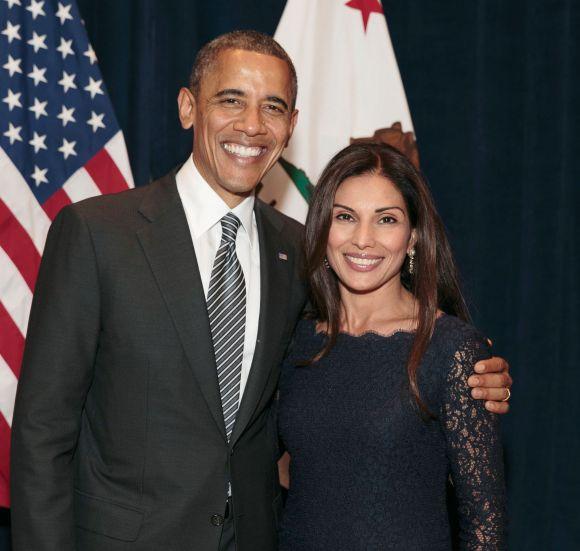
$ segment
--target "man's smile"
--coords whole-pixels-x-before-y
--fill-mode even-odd
[[[221,146],[228,154],[246,159],[251,158],[256,158],[263,154],[267,149],[265,146],[246,146],[238,144],[231,142],[222,142]]]

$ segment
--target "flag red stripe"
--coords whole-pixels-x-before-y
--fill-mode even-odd
[[[41,257],[29,235],[4,202],[0,198],[0,245],[5,251],[19,271],[31,290],[33,291],[37,275]]]
[[[19,378],[25,339],[2,303],[0,303],[0,354],[4,359],[17,378]]]
[[[47,200],[42,205],[42,207],[50,219],[53,220],[62,208],[67,205],[73,203],[69,197],[62,187]]]
[[[103,148],[90,160],[86,163],[84,167],[96,184],[99,189],[103,194],[120,192],[125,190],[129,187],[122,174],[108,152]]]
[[[0,413],[0,507],[9,508],[9,475],[10,471],[9,466],[10,444],[10,428],[4,417]]]

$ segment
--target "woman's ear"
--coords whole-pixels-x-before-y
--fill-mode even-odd
[[[417,233],[415,229],[412,229],[410,239],[409,237],[409,242],[407,252],[410,252],[415,246],[417,242]]]

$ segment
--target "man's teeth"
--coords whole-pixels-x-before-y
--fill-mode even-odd
[[[230,153],[243,157],[257,157],[262,151],[262,147],[248,147],[237,144],[228,143],[224,143],[223,148]]]
[[[347,255],[345,255],[349,261],[360,266],[367,266],[374,265],[380,262],[382,258],[369,259],[371,258],[362,258],[354,257]]]

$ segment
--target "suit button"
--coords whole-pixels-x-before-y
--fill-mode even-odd
[[[215,514],[211,516],[210,521],[213,526],[222,526],[224,522],[224,517],[219,514]]]

